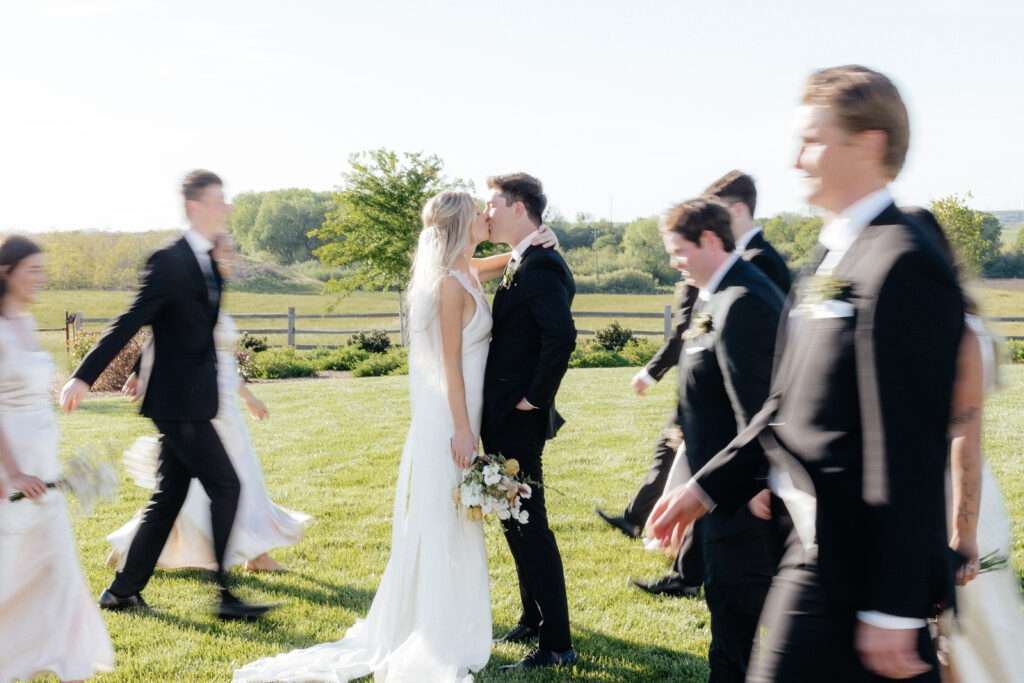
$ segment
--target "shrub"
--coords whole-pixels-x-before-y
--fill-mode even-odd
[[[119,391],[133,371],[135,363],[146,340],[150,336],[150,331],[139,331],[115,357],[91,387],[95,391]],[[81,333],[69,342],[69,347],[72,363],[77,366],[91,349],[99,337],[99,333]]]
[[[599,345],[608,350],[613,351],[620,351],[624,348],[626,344],[635,339],[632,330],[622,327],[618,321],[613,321],[610,325],[596,332],[596,340]]]
[[[1006,340],[1007,358],[1011,363],[1024,363],[1024,340]]]
[[[336,349],[318,348],[310,353],[310,358],[317,370],[349,371],[373,354],[355,345]]]
[[[617,352],[609,350],[596,343],[591,343],[575,349],[570,358],[569,367],[573,368],[627,367],[631,364]]]
[[[255,372],[256,377],[267,379],[277,379],[312,376],[316,374],[316,366],[308,357],[301,354],[293,347],[283,347],[281,348],[273,348],[254,354]]]
[[[986,278],[1015,278],[1024,277],[1024,251],[1018,250],[999,254],[985,265],[982,274]],[[1024,234],[1023,230],[1020,234]]]
[[[633,366],[645,366],[651,359],[657,351],[659,346],[648,339],[634,338],[625,344],[619,354]]]
[[[238,368],[238,372],[243,381],[247,382],[257,376],[257,367],[254,357],[254,353],[251,349],[245,348],[238,348],[236,351],[236,359]]]
[[[408,355],[405,348],[396,347],[382,354],[373,354],[361,362],[352,369],[352,376],[357,377],[408,374]]]
[[[239,349],[247,349],[255,353],[266,351],[268,348],[267,336],[256,336],[244,331],[238,341],[238,345]]]
[[[391,346],[391,341],[385,330],[374,330],[368,333],[360,332],[353,335],[347,340],[347,345],[356,346],[371,353],[385,353]]]

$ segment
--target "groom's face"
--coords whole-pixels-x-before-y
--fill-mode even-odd
[[[718,250],[715,249],[711,239],[704,237],[708,232],[703,233],[700,243],[690,241],[674,230],[670,230],[663,233],[662,238],[664,247],[670,258],[670,262],[673,267],[680,271],[687,283],[699,287],[704,286],[719,265],[716,258]]]
[[[487,202],[485,211],[490,232],[490,241],[507,243],[515,218],[514,206],[509,206],[504,196],[497,190],[492,190]]]

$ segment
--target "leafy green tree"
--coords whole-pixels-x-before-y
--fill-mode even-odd
[[[790,212],[781,212],[761,222],[765,237],[781,255],[791,270],[798,270],[811,255],[824,221],[820,216],[806,215]]]
[[[972,209],[967,204],[967,200],[973,198],[969,191],[963,199],[955,194],[929,202],[929,208],[943,228],[960,257],[964,269],[968,275],[976,275],[980,273],[985,262],[991,258],[993,243],[990,238],[986,238],[983,229],[984,218],[982,213]],[[994,246],[998,252],[998,236]]]
[[[250,255],[265,254],[277,263],[286,265],[313,259],[313,251],[320,245],[320,241],[308,234],[323,225],[326,214],[333,208],[333,193],[291,188],[259,193],[245,193],[235,198],[230,227],[243,252]]]
[[[679,273],[671,267],[668,256],[664,249],[659,230],[657,217],[649,217],[635,220],[625,226],[622,242],[625,252],[635,263],[638,269],[652,274],[659,284],[666,285],[672,284],[679,279]]]
[[[321,227],[309,233],[323,243],[314,251],[324,265],[352,267],[351,274],[339,279],[333,277],[326,285],[326,290],[345,295],[360,288],[375,289],[396,287],[403,290],[408,282],[411,260],[421,228],[421,212],[426,201],[439,191],[452,187],[471,189],[468,184],[458,179],[450,180],[443,175],[443,163],[438,156],[419,153],[397,153],[382,148],[351,155],[349,159],[351,170],[343,174],[343,187],[333,195],[334,205]]]
[[[987,264],[993,261],[999,255],[1002,244],[1002,226],[998,218],[990,213],[982,212],[981,217],[981,238],[987,245],[982,255],[983,263]]]

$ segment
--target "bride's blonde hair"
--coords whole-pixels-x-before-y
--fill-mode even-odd
[[[459,190],[444,190],[428,200],[422,211],[423,228],[420,234],[418,246],[414,256],[409,288],[410,311],[414,327],[424,326],[436,315],[438,294],[441,283],[471,240],[470,232],[477,213],[476,202],[469,193]]]

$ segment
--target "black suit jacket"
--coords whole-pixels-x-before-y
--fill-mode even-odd
[[[784,260],[765,238],[762,231],[758,231],[748,242],[742,253],[742,258],[751,263],[764,273],[773,284],[785,295],[790,291],[792,282],[790,271]]]
[[[698,301],[693,310],[694,321],[709,315],[711,321],[708,330],[700,334],[692,325],[689,338],[684,340],[679,371],[679,423],[682,429],[690,471],[696,472],[731,442],[761,408],[768,397],[776,332],[785,297],[760,270],[741,259],[731,266],[708,302]],[[744,506],[737,511],[715,510],[703,520],[705,539],[714,540],[763,525]]]
[[[645,367],[647,371],[655,380],[660,381],[668,371],[678,363],[682,344],[682,335],[689,326],[691,310],[696,300],[697,290],[681,281],[677,287],[676,300],[676,312],[673,333],[659,349]],[[785,262],[775,249],[765,239],[760,231],[750,241],[742,253],[741,258],[759,268],[785,296],[789,293],[791,286],[790,274]]]
[[[930,237],[891,205],[861,232],[832,275],[846,283],[840,298],[850,306],[845,317],[805,317],[790,327],[788,316],[797,301],[792,295],[782,316],[771,396],[746,429],[696,475],[697,482],[718,505],[737,510],[761,487],[758,474],[764,470],[763,445],[772,464],[788,471],[796,487],[816,494],[816,535],[818,572],[828,600],[842,609],[875,611],[920,619],[931,615],[934,605],[952,599],[952,569],[947,547],[944,472],[955,363],[963,325],[963,306],[956,277]]]
[[[561,254],[554,250],[534,246],[526,250],[509,287],[500,286],[494,297],[492,309],[493,325],[484,383],[484,430],[498,430],[522,397],[539,409],[548,412],[548,438],[552,437],[563,422],[554,408],[554,399],[575,346],[576,331],[570,309],[575,293],[574,279]]]
[[[145,325],[151,325],[153,334],[149,352],[153,356],[148,375],[141,378],[146,387],[141,409],[142,414],[156,420],[179,421],[199,421],[212,419],[217,414],[218,398],[213,331],[219,311],[221,280],[217,267],[212,268],[218,284],[218,291],[211,301],[205,276],[189,244],[182,235],[158,249],[147,258],[136,294],[128,309],[107,328],[72,375],[91,385],[138,330]]]

